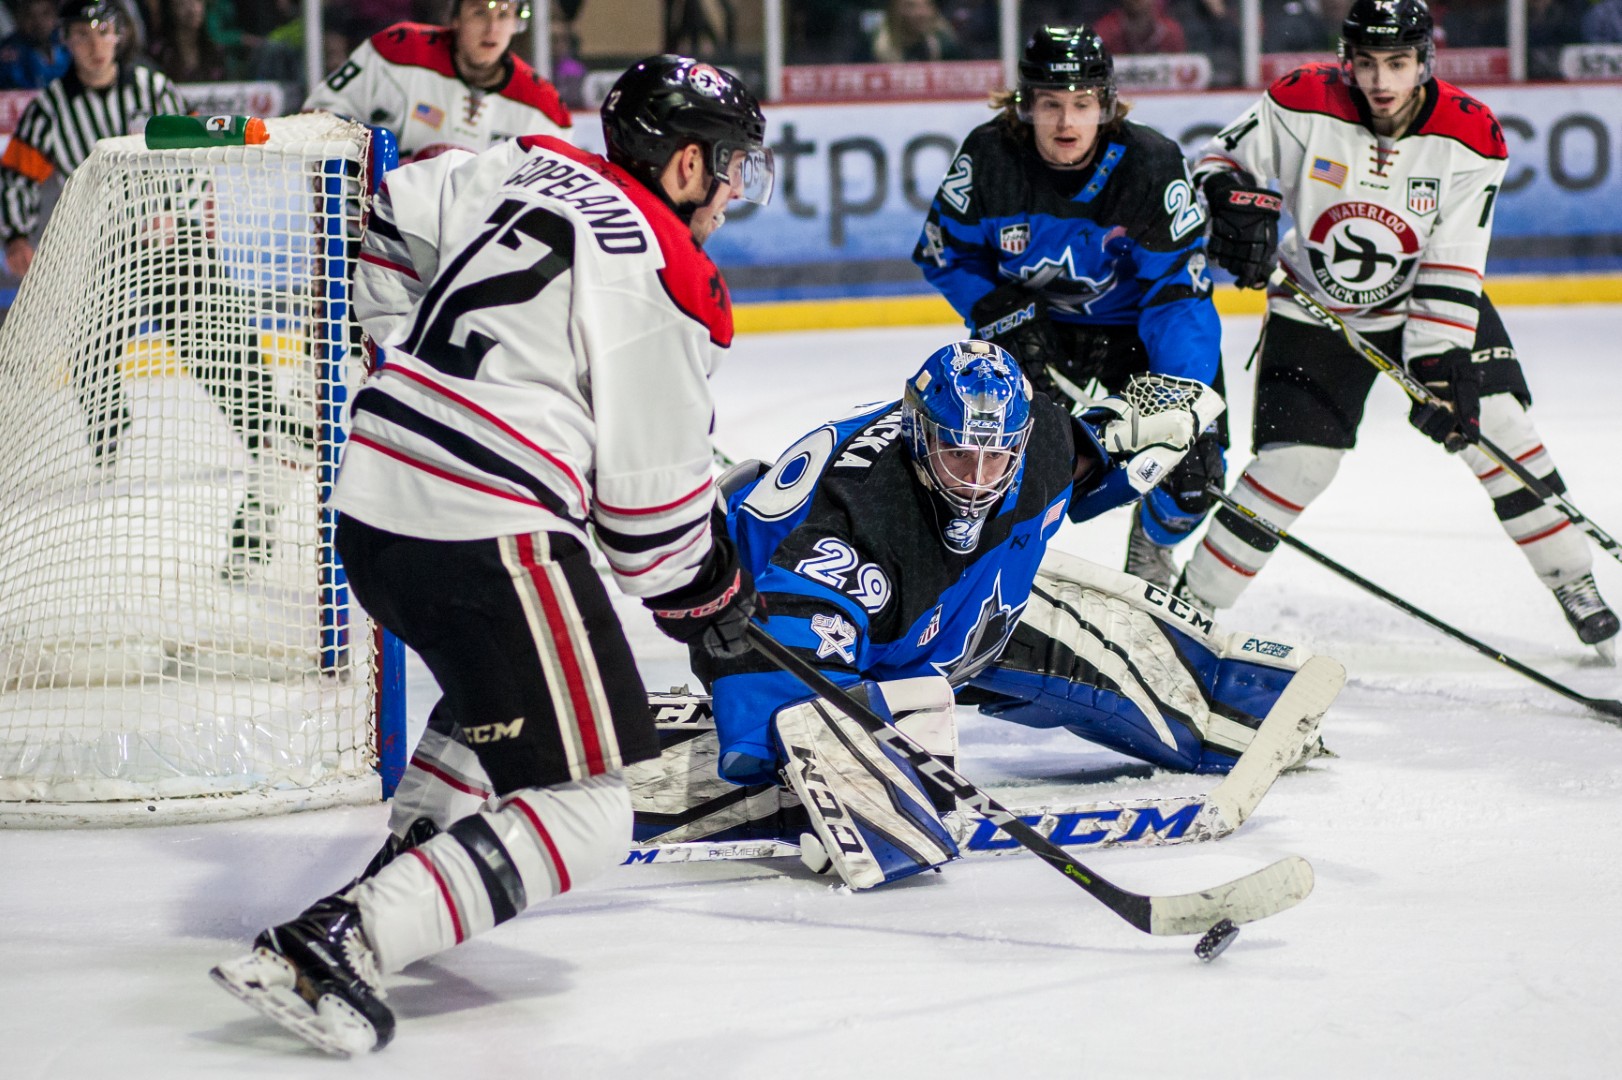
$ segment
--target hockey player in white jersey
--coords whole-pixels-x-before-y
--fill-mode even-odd
[[[1579,638],[1609,654],[1619,621],[1599,595],[1591,573],[1592,555],[1581,532],[1473,446],[1484,434],[1558,493],[1566,489],[1527,412],[1532,398],[1513,346],[1482,285],[1494,205],[1506,170],[1507,150],[1497,121],[1485,105],[1433,75],[1432,17],[1422,0],[1356,0],[1343,23],[1339,64],[1310,64],[1280,78],[1255,105],[1210,141],[1194,171],[1212,212],[1208,255],[1246,287],[1264,286],[1280,253],[1297,283],[1389,355],[1405,358],[1409,371],[1451,407],[1414,406],[1409,418],[1420,431],[1461,456],[1491,497],[1501,525],[1554,594]],[[1285,528],[1330,484],[1343,454],[1352,447],[1377,370],[1334,332],[1312,321],[1280,289],[1271,294],[1260,354],[1253,442],[1256,456],[1231,491],[1235,501]],[[1186,568],[1178,588],[1206,609],[1230,606],[1271,555],[1278,541],[1231,511],[1222,510]],[[1295,219],[1295,228],[1277,242],[1280,197]]]
[[[755,589],[725,531],[712,531],[711,374],[733,334],[726,284],[701,248],[733,198],[767,199],[772,175],[757,101],[734,77],[691,59],[661,55],[623,74],[602,108],[609,161],[545,135],[516,139],[476,156],[454,151],[392,173],[373,208],[356,310],[378,342],[376,370],[355,399],[353,427],[332,504],[341,512],[336,540],[357,599],[420,655],[444,691],[397,795],[391,840],[358,881],[255,939],[253,952],[212,972],[225,988],[318,1047],[340,1056],[384,1046],[395,1022],[383,998],[382,976],[480,933],[618,863],[631,843],[631,808],[622,769],[659,753],[646,694],[618,619],[587,553],[589,527],[623,592],[643,598],[663,631],[726,656],[741,648]],[[477,767],[496,797],[478,812],[458,811],[447,797],[459,771]]]
[[[306,97],[304,110],[320,109],[392,130],[398,140],[401,161],[427,158],[453,147],[478,152],[509,138],[528,134],[570,138],[572,121],[555,88],[510,48],[513,37],[524,29],[530,16],[529,0],[450,0],[450,18],[446,27],[400,22],[370,37]]]

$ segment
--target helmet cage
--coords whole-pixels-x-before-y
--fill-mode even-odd
[[[1012,486],[1018,476],[1031,429],[1031,389],[1012,357],[994,344],[970,340],[947,346],[934,353],[906,386],[902,404],[902,429],[920,479],[957,518],[976,518],[987,512]]]

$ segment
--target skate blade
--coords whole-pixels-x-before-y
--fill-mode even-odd
[[[335,995],[323,994],[314,1007],[297,991],[297,971],[286,959],[268,950],[260,949],[248,956],[216,966],[209,974],[219,985],[249,1006],[318,1049],[337,1057],[347,1058],[375,1049],[377,1041],[375,1029],[357,1010]]]
[[[1600,642],[1594,643],[1593,647],[1604,662],[1614,668],[1617,664],[1617,635],[1613,636]]]

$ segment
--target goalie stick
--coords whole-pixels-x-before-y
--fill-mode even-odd
[[[1059,847],[1147,847],[1220,840],[1235,831],[1248,819],[1281,772],[1302,755],[1341,679],[1311,697],[1286,693],[1276,702],[1231,770],[1208,794],[1026,807],[1009,811],[1033,830]],[[745,860],[799,856],[799,845],[775,839],[682,842],[662,845],[655,839],[633,848],[624,861],[626,865]],[[1020,845],[980,814],[955,811],[943,815],[943,821],[966,856],[1004,855]]]
[[[1406,368],[1371,343],[1341,318],[1330,311],[1301,287],[1293,268],[1282,262],[1269,281],[1272,285],[1285,290],[1291,300],[1307,314],[1329,329],[1341,335],[1351,348],[1397,382],[1410,397],[1424,405],[1446,408],[1446,403],[1409,373]],[[1622,545],[1565,499],[1485,436],[1481,435],[1476,445],[1487,458],[1516,478],[1522,486],[1545,504],[1555,509],[1589,536],[1603,551],[1622,563]]]
[[[1440,620],[1364,578],[1238,503],[1216,486],[1212,485],[1205,490],[1227,508],[1241,515],[1251,523],[1361,588],[1501,664],[1562,696],[1584,705],[1606,717],[1609,722],[1622,724],[1622,701],[1589,697],[1535,670]]]
[[[906,733],[884,722],[861,703],[769,635],[760,625],[749,623],[746,638],[758,652],[844,712],[953,797],[985,817],[1140,931],[1155,935],[1208,934],[1223,919],[1242,925],[1294,907],[1310,893],[1314,882],[1311,865],[1298,856],[1288,856],[1239,879],[1197,892],[1166,896],[1141,894],[1123,889],[1086,867],[939,759],[927,753]],[[1291,694],[1310,704],[1322,700],[1325,709],[1344,678],[1344,669],[1326,657],[1313,657],[1302,667],[1275,705],[1275,709]]]

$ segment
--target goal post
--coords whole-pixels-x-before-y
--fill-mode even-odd
[[[154,151],[138,136],[103,140],[67,184],[0,336],[0,826],[119,824],[223,818],[374,800],[389,793],[404,764],[403,648],[380,632],[352,597],[333,543],[335,518],[325,505],[342,451],[349,398],[366,372],[349,285],[370,189],[389,166],[393,139],[319,112],[268,121],[266,144]]]

